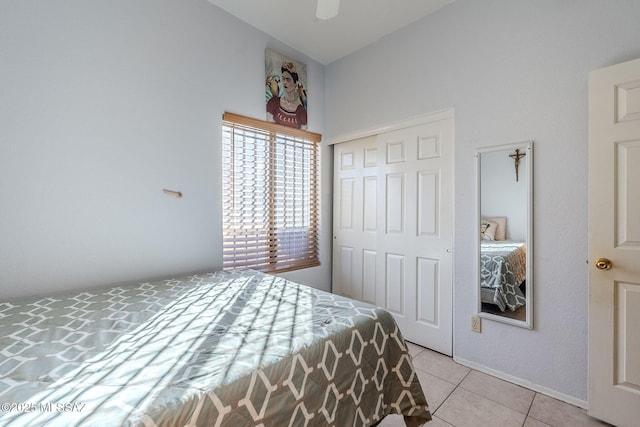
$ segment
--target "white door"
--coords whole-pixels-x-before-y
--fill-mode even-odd
[[[620,427],[637,426],[640,419],[640,59],[595,71],[589,75],[589,399],[589,414]]]
[[[335,145],[334,150],[334,221],[333,282],[334,292],[383,307],[393,314],[404,337],[408,340],[448,355],[452,355],[452,287],[453,197],[453,117],[449,115],[438,120]]]
[[[377,198],[378,194],[378,181],[377,136],[372,136],[367,138],[341,143],[334,146],[334,211],[333,280],[333,292],[375,305],[384,306],[384,301],[379,298],[384,293],[378,291],[376,270],[377,260],[377,241],[378,223],[382,220],[378,214]]]

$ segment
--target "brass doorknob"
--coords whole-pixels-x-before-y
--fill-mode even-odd
[[[599,258],[595,260],[595,267],[601,270],[607,270],[611,269],[612,265],[612,263],[609,259],[603,258]]]

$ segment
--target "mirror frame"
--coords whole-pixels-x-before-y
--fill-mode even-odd
[[[523,142],[478,148],[476,152],[476,224],[475,228],[476,256],[475,270],[477,275],[476,289],[477,315],[482,318],[533,330],[533,290],[534,286],[533,277],[533,165],[533,141],[523,141]],[[526,299],[526,316],[524,321],[510,318],[482,311],[480,275],[481,256],[480,252],[481,194],[481,158],[483,153],[502,151],[512,151],[516,149],[525,150],[527,157],[526,177],[527,181],[527,198],[526,213],[527,217],[526,242],[526,289],[525,293]]]

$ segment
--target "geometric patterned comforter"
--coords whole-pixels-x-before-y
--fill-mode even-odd
[[[428,406],[400,331],[389,313],[381,309],[266,274],[247,270],[215,273],[87,291],[69,295],[0,303],[0,425],[5,426],[249,426],[363,426],[376,424],[388,413],[404,414],[407,425],[420,425],[430,419]]]
[[[522,306],[526,303],[526,297],[519,287],[526,278],[526,248],[525,243],[506,240],[500,241],[481,240],[481,287],[486,288],[491,288],[493,293],[491,301],[503,311],[507,308],[513,311]]]

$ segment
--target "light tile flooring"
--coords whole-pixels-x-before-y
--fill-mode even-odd
[[[609,425],[588,416],[585,410],[536,392],[466,367],[455,362],[449,357],[413,344],[409,343],[414,365],[429,404],[433,420],[424,425],[430,427],[558,427],[574,427],[607,426]],[[384,419],[379,427],[400,427],[405,425],[401,416],[391,415]]]

